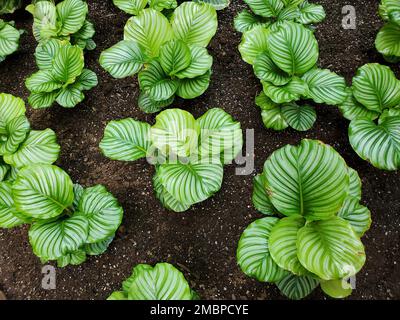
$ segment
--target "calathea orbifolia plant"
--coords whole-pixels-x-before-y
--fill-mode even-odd
[[[139,264],[134,267],[132,271],[132,275],[122,283],[122,290],[113,292],[109,297],[108,300],[194,300],[198,299],[197,293],[192,290],[184,276],[179,270],[169,263],[157,263],[154,267],[147,264]]]
[[[13,53],[18,50],[20,36],[24,31],[16,29],[13,21],[7,22],[1,19],[0,20],[0,62],[4,61],[7,56]]]
[[[235,17],[234,24],[236,30],[240,32],[245,32],[250,30],[256,26],[261,26],[267,28],[275,28],[285,21],[291,21],[306,25],[309,25],[323,21],[326,15],[323,6],[312,3],[310,3],[306,0],[244,0],[244,2],[248,4],[253,13],[246,10],[244,10]]]
[[[124,40],[103,52],[100,57],[100,63],[114,78],[124,78],[138,73],[139,84],[141,91],[139,98],[139,107],[146,112],[157,112],[173,102],[175,95],[185,99],[191,99],[199,96],[205,92],[209,85],[213,59],[208,53],[206,47],[217,30],[217,14],[213,7],[204,3],[184,2],[174,11],[169,19],[158,11],[151,8],[144,9],[136,16],[129,19],[124,30]]]
[[[37,41],[39,42],[53,38],[61,40],[67,40],[71,43],[84,49],[91,50],[97,46],[92,39],[95,32],[93,24],[87,19],[88,10],[88,6],[86,2],[82,0],[66,0],[59,2],[56,6],[53,0],[39,0],[26,7],[26,10],[32,14],[34,19],[33,26],[33,33]]]
[[[299,105],[295,102],[302,99],[310,99],[317,103],[324,103],[330,105],[338,105],[346,99],[346,84],[344,79],[328,69],[321,69],[317,67],[319,52],[318,43],[312,31],[300,24],[292,22],[283,22],[275,28],[266,28],[262,26],[256,26],[243,34],[242,41],[239,46],[239,50],[244,61],[252,65],[256,75],[261,81],[264,90],[256,98],[256,104],[260,107],[263,122],[266,127],[276,130],[283,130],[289,126],[297,130],[304,131],[312,127],[316,119],[316,112],[311,105]]]
[[[138,15],[141,11],[147,7],[151,8],[160,12],[164,10],[175,9],[177,6],[177,0],[113,0],[114,5],[115,5],[120,9],[129,14],[134,15]]]
[[[400,82],[390,68],[376,63],[363,65],[358,71],[352,82],[352,87],[347,89],[348,96],[344,103],[339,106],[344,117],[351,121],[348,133],[351,146],[361,158],[368,161],[374,166],[380,169],[389,170],[395,170],[400,169]]]
[[[243,143],[240,123],[233,120],[231,116],[219,108],[213,108],[196,120],[189,112],[178,109],[171,109],[161,112],[156,118],[156,122],[152,127],[147,123],[137,121],[130,118],[111,122],[107,126],[100,147],[104,155],[113,160],[132,161],[146,157],[155,165],[155,174],[153,180],[154,191],[163,206],[176,212],[182,212],[188,210],[193,204],[201,202],[210,197],[221,188],[223,176],[223,165],[231,163],[240,151]]]
[[[371,220],[369,210],[360,204],[361,196],[361,181],[356,171],[348,167],[342,157],[331,147],[315,140],[303,140],[299,146],[288,145],[274,152],[265,162],[263,173],[254,177],[253,203],[256,208],[267,217],[257,220],[249,225],[241,236],[237,251],[237,261],[243,272],[259,281],[275,283],[284,295],[292,299],[300,299],[308,295],[320,284],[325,293],[335,298],[341,298],[350,295],[352,290],[345,280],[358,273],[364,264],[366,258],[364,248],[359,238],[370,228]]]
[[[400,61],[400,2],[397,0],[382,0],[379,8],[379,12],[382,18],[386,23],[380,30],[377,36],[375,43],[377,49],[384,57],[387,61],[395,63]]]
[[[20,8],[22,5],[23,0],[0,0],[0,15],[3,14],[7,14],[12,13],[16,10]]]
[[[53,164],[57,159],[60,151],[60,147],[57,143],[56,133],[51,129],[39,130],[31,130],[29,122],[25,115],[25,105],[23,100],[8,94],[0,93],[0,181],[9,183],[13,181],[19,169],[26,166],[39,163],[46,164]],[[5,226],[2,218],[0,213],[0,226]]]
[[[92,89],[98,83],[96,74],[92,71],[84,68],[84,57],[83,50],[78,46],[69,44],[69,42],[55,39],[48,39],[50,40],[40,42],[36,49],[35,56],[39,71],[27,78],[25,82],[27,87],[31,93],[28,99],[29,104],[34,108],[46,108],[52,106],[55,101],[64,108],[73,108],[85,98],[83,91]]]

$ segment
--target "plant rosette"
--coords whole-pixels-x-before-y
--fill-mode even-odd
[[[345,118],[351,121],[348,132],[350,144],[357,154],[363,159],[369,162],[377,168],[384,170],[396,170],[400,168],[400,82],[390,68],[376,63],[367,64],[358,69],[357,73],[352,82],[352,87],[347,89],[347,98],[344,103],[339,106],[339,108]]]
[[[342,298],[348,296],[352,290],[346,280],[359,272],[366,260],[365,250],[360,238],[369,229],[371,222],[371,212],[361,204],[361,181],[356,171],[348,167],[343,159],[333,148],[318,141],[305,139],[297,146],[288,145],[274,152],[265,162],[263,172],[255,177],[252,199],[255,208],[266,216],[250,224],[243,233],[238,243],[237,261],[241,269],[245,274],[262,282],[275,283],[283,295],[293,299],[301,299],[308,295],[319,285],[325,293],[334,298]]]
[[[203,94],[207,89],[209,85],[213,60],[206,48],[212,38],[216,32],[218,24],[216,10],[211,6],[205,3],[184,2],[174,10],[169,19],[160,12],[151,8],[141,10],[139,14],[129,19],[124,29],[124,39],[112,47],[102,52],[99,60],[102,67],[115,78],[124,78],[138,74],[139,86],[141,91],[138,102],[140,108],[147,113],[157,112],[171,104],[176,96],[186,99],[193,99]]]
[[[147,264],[139,264],[134,267],[132,271],[132,275],[122,283],[122,290],[113,292],[107,300],[198,300],[199,298],[196,292],[191,289],[183,274],[179,270],[169,263],[157,263],[154,267]]]
[[[156,196],[165,208],[177,212],[182,212],[187,210],[194,204],[204,201],[220,190],[223,177],[223,164],[230,164],[242,149],[243,141],[241,126],[228,114],[220,108],[212,108],[196,120],[189,112],[178,109],[170,109],[162,111],[156,118],[156,123],[152,125],[129,118],[108,123],[105,129],[104,136],[100,143],[100,149],[105,156],[113,160],[134,161],[141,158],[145,158],[155,166],[155,174],[153,178],[153,185]]]
[[[12,54],[18,50],[19,44],[20,36],[23,32],[23,30],[19,30],[15,28],[15,25],[13,21],[7,22],[1,19],[0,20],[0,63],[5,60],[7,56]]]

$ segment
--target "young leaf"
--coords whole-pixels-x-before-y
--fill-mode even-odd
[[[68,252],[68,253],[62,256],[57,259],[57,267],[61,268],[65,267],[69,265],[79,265],[86,261],[86,252],[83,250],[79,249],[77,250],[72,252]]]
[[[302,299],[307,296],[319,285],[319,281],[312,277],[308,276],[298,276],[290,274],[284,278],[276,283],[278,287],[282,294],[289,298],[294,300],[298,300]]]
[[[339,105],[339,109],[344,117],[349,120],[353,120],[357,118],[366,118],[370,120],[374,120],[379,117],[379,113],[375,111],[370,110],[365,107],[354,98],[351,88],[347,88],[346,91],[347,96],[345,100]]]
[[[350,196],[346,198],[346,199],[343,205],[338,214],[338,217],[348,221],[358,237],[362,237],[365,232],[370,228],[372,222],[371,218],[371,214],[368,208],[363,206],[359,203],[359,199]]]
[[[175,9],[177,6],[178,5],[176,0],[149,0],[148,3],[150,7],[156,10],[161,11],[165,9],[167,10],[170,9]]]
[[[83,50],[76,46],[71,46],[67,45],[61,47],[55,55],[52,64],[52,71],[56,79],[61,82],[69,84],[74,82],[76,77],[80,75],[84,67],[84,61]]]
[[[308,105],[298,105],[295,103],[289,103],[291,104],[286,104],[281,107],[281,112],[283,116],[288,124],[290,126],[294,129],[300,131],[306,131],[312,128],[316,120],[316,114],[315,110],[312,106]]]
[[[24,141],[29,130],[30,126],[28,119],[24,116],[19,116],[9,121],[6,126],[5,130],[2,134],[3,140],[5,137],[5,140],[0,141],[0,155],[5,155],[14,153],[18,148],[20,144]]]
[[[263,52],[268,51],[268,43],[267,41],[271,31],[263,26],[255,26],[255,27],[243,33],[242,39],[239,45],[239,51],[243,60],[249,64],[253,64],[257,56]]]
[[[57,12],[57,17],[59,21],[60,25],[60,29],[58,32],[60,35],[65,36],[75,33],[80,30],[84,23],[88,12],[88,7],[87,3],[81,0],[65,0],[57,4],[56,8]]]
[[[312,24],[321,22],[325,19],[326,15],[324,8],[320,5],[314,4],[307,1],[305,1],[300,5],[299,10],[300,8],[300,14],[296,21],[302,24]]]
[[[266,51],[259,54],[256,58],[253,66],[255,75],[261,80],[264,81],[269,82],[276,86],[281,86],[285,85],[290,82],[291,78],[290,76],[279,68],[277,66],[272,60]]]
[[[161,46],[160,50],[159,61],[165,73],[172,76],[181,71],[185,69],[190,65],[191,61],[191,53],[189,47],[181,40],[171,40]]]
[[[211,74],[211,69],[204,74],[193,78],[187,78],[179,80],[179,85],[177,89],[176,94],[180,97],[186,99],[192,99],[200,96],[206,91],[209,86]]]
[[[195,2],[201,2],[209,4],[215,8],[217,10],[221,10],[226,8],[230,5],[230,1],[232,0],[192,0]]]
[[[191,60],[190,64],[184,69],[174,75],[181,79],[188,78],[194,78],[198,76],[204,75],[207,71],[211,69],[213,61],[212,55],[209,55],[207,49],[202,47],[191,46],[190,48]]]
[[[48,40],[40,42],[36,48],[35,53],[35,57],[37,66],[42,70],[52,70],[53,66],[52,67],[52,62],[55,56],[62,46],[63,45],[61,41],[56,39],[48,39]]]

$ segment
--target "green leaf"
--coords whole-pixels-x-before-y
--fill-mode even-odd
[[[195,161],[186,164],[177,162],[162,164],[159,168],[158,174],[160,181],[166,190],[176,199],[180,202],[186,204],[193,204],[201,202],[207,199],[220,190],[223,177],[223,165],[220,163],[211,163],[208,161],[203,162],[199,161]]]
[[[271,33],[267,40],[269,53],[271,58],[280,69],[291,75],[301,75],[314,67],[318,60],[319,53],[318,44],[313,32],[302,25],[290,22],[286,22],[280,26],[277,31]]]
[[[87,254],[92,256],[104,254],[103,253],[106,251],[113,240],[115,235],[113,235],[104,240],[94,243],[89,244],[85,244],[84,249],[86,253]]]
[[[348,196],[350,196],[359,199],[357,200],[361,200],[362,188],[362,183],[357,171],[349,167],[348,169],[349,177],[349,191]]]
[[[137,121],[131,118],[126,118],[128,119],[110,121],[107,125],[104,132],[104,136],[100,143],[99,147],[104,155],[112,160],[131,161],[146,157],[146,156],[151,144],[150,139],[150,125],[144,122]]]
[[[53,91],[62,87],[64,85],[60,81],[51,71],[47,70],[40,70],[26,79],[25,84],[29,91],[34,92],[44,92],[49,93]]]
[[[338,299],[342,299],[348,297],[352,292],[352,288],[350,284],[346,281],[341,279],[337,280],[321,281],[321,288],[323,292],[330,296],[330,297]]]
[[[304,80],[307,84],[309,89],[308,93],[308,97],[312,98],[316,103],[324,103],[330,105],[337,105],[343,103],[347,96],[346,87],[346,83],[344,78],[331,71],[327,69],[320,69],[316,68],[309,71],[302,76],[302,80]]]
[[[60,30],[58,31],[60,35],[67,36],[76,32],[80,30],[84,23],[88,12],[88,6],[86,2],[81,0],[64,0],[56,5],[57,13],[57,19],[60,24]]]
[[[356,119],[351,121],[349,128],[349,136],[350,144],[359,156],[363,159],[370,162],[374,166],[380,169],[387,170],[395,170],[400,168],[400,116],[395,117],[388,117],[381,123],[377,125],[372,121],[367,119]]]
[[[73,186],[73,190],[74,196],[73,204],[72,206],[74,211],[76,211],[78,207],[79,203],[83,193],[84,189],[80,184],[75,183]]]
[[[281,106],[272,101],[269,97],[267,97],[263,91],[255,99],[256,105],[261,108],[261,114],[264,125],[267,128],[279,131],[285,129],[289,126],[286,121],[281,112]]]
[[[160,101],[157,101],[152,98],[145,92],[141,92],[139,96],[138,103],[139,108],[146,113],[155,113],[160,111],[173,103],[175,96],[175,95],[168,99]]]
[[[1,0],[0,15],[9,13],[13,13],[16,9],[19,9],[22,5],[22,0]]]
[[[34,253],[43,260],[55,260],[76,251],[85,243],[88,233],[89,224],[86,218],[82,216],[74,216],[66,219],[50,222],[46,221],[33,223],[29,231],[29,239]]]
[[[60,150],[60,147],[57,143],[57,138],[55,132],[49,128],[44,130],[34,130],[30,131],[25,141],[23,142],[15,153],[6,155],[3,157],[5,162],[15,167],[19,168],[33,164],[53,164],[58,158]]]
[[[13,53],[18,49],[19,44],[20,34],[18,30],[9,24],[7,23],[1,26],[2,19],[1,21],[0,19],[0,56],[4,57]]]
[[[234,28],[239,32],[243,33],[250,30],[255,27],[260,25],[263,26],[267,25],[261,17],[253,15],[253,14],[246,10],[243,10],[235,17],[234,22]]]
[[[308,88],[306,83],[302,79],[297,77],[293,77],[289,83],[283,86],[276,86],[269,82],[261,81],[263,86],[263,90],[268,97],[276,103],[280,104],[300,100],[301,96],[308,95]]]
[[[230,0],[192,0],[195,2],[199,2],[206,3],[212,6],[217,10],[221,10],[227,8],[230,4]]]
[[[294,216],[283,218],[276,223],[271,230],[269,238],[269,248],[270,254],[274,261],[280,267],[283,269],[288,270],[297,275],[307,275],[308,271],[302,266],[297,256],[297,233],[305,224],[305,219],[295,214]]]
[[[14,95],[4,93],[0,93],[0,132],[4,132],[6,130],[6,126],[8,122],[17,117],[24,115],[26,110],[24,101],[20,98],[12,96]]]
[[[375,120],[379,117],[379,113],[368,109],[365,107],[354,98],[351,88],[347,88],[346,90],[347,96],[345,100],[339,105],[339,109],[344,117],[349,120],[353,120],[357,118],[366,118],[371,120]]]
[[[113,0],[114,5],[115,5],[120,9],[129,14],[136,15],[138,15],[142,9],[143,10],[145,8],[148,2],[147,0]]]
[[[130,40],[136,42],[143,47],[147,56],[151,58],[158,57],[160,48],[164,44],[173,38],[173,32],[170,24],[167,18],[161,13],[153,9],[148,8],[141,11],[139,15],[128,20],[124,29],[124,40]]]
[[[315,110],[312,106],[308,105],[298,105],[295,103],[289,103],[291,104],[286,104],[282,106],[281,111],[282,114],[289,126],[296,130],[301,131],[306,131],[312,128],[316,120],[316,114]]]
[[[166,74],[158,61],[152,60],[146,67],[146,68],[139,73],[138,77],[140,88],[146,92],[153,100],[157,101],[161,101],[166,100],[172,97],[175,93],[177,91],[178,83],[176,80],[172,79]]]
[[[359,199],[349,196],[351,197],[347,197],[343,205],[338,214],[341,218],[348,221],[358,237],[362,237],[365,232],[370,228],[372,222],[371,218],[371,214],[367,207],[362,206],[359,202]]]
[[[63,45],[58,51],[54,57],[52,64],[52,72],[56,79],[65,83],[69,84],[74,82],[76,77],[80,75],[84,67],[84,61],[83,50],[77,46]]]
[[[266,17],[277,17],[280,11],[284,8],[285,4],[284,1],[280,0],[247,0],[244,2],[246,2],[254,13],[261,16]]]
[[[268,215],[272,215],[276,214],[276,210],[273,206],[266,191],[265,184],[265,179],[264,175],[260,174],[259,174],[254,177],[253,182],[253,186],[252,201],[255,208],[263,214]]]
[[[7,182],[0,182],[0,228],[12,228],[20,225],[26,222],[15,215],[16,211],[15,205],[12,196],[11,184]]]
[[[392,23],[388,23],[383,26],[380,30],[377,36],[375,43],[377,50],[382,54],[386,56],[395,56],[400,57],[400,26],[396,24]]]
[[[65,267],[69,265],[79,265],[86,261],[86,252],[83,250],[79,249],[79,250],[68,253],[62,256],[57,259],[57,267],[61,268]]]
[[[249,64],[254,64],[255,59],[259,54],[263,52],[268,51],[268,38],[270,35],[270,30],[262,26],[256,26],[251,29],[243,33],[241,41],[239,45],[239,51],[243,60]]]
[[[198,76],[204,75],[207,71],[211,69],[213,61],[212,55],[209,55],[207,49],[202,47],[191,46],[190,48],[191,60],[190,64],[184,69],[174,75],[181,79],[188,78],[194,78]]]
[[[384,0],[384,4],[389,20],[399,25],[400,25],[400,4],[395,0]]]
[[[183,41],[188,45],[206,47],[216,32],[218,24],[216,10],[211,6],[205,3],[185,2],[176,8],[170,20],[175,39],[179,39]]]
[[[161,11],[165,9],[167,10],[176,8],[177,6],[178,5],[176,0],[149,0],[148,3],[150,7],[156,10]]]
[[[392,108],[388,109],[385,109],[381,114],[379,117],[378,122],[378,124],[380,124],[389,117],[400,117],[400,108]]]
[[[72,35],[72,39],[73,39],[72,43],[74,43],[77,41],[83,41],[83,43],[85,43],[90,40],[94,36],[95,32],[94,24],[87,20],[85,20],[83,25],[77,32]],[[85,47],[82,47],[82,49],[85,49]]]
[[[198,147],[198,136],[200,132],[200,127],[192,115],[186,111],[178,109],[169,109],[162,112],[156,116],[156,123],[151,128],[151,140],[155,147],[161,150],[166,155],[170,152],[182,157],[187,157]]]
[[[70,85],[70,86],[63,88],[59,93],[56,99],[57,103],[63,107],[68,108],[72,108],[76,106],[79,103],[83,101],[85,97],[82,91],[78,89],[75,85]]]
[[[55,56],[60,49],[63,45],[63,42],[56,39],[47,39],[49,40],[41,41],[36,48],[35,53],[35,57],[37,66],[42,70],[47,70],[51,71],[53,67],[52,62]]]
[[[181,40],[171,40],[161,46],[160,50],[159,61],[165,73],[172,76],[181,71],[185,69],[190,65],[191,61],[191,53],[189,47]]]
[[[10,169],[10,166],[2,162],[4,161],[0,160],[0,182],[4,180],[5,180],[6,177]]]
[[[255,221],[248,226],[241,236],[238,244],[237,253],[237,262],[241,269],[245,274],[262,282],[276,282],[288,275],[288,271],[281,268],[275,263],[270,254],[269,247],[269,239],[272,227],[280,220],[277,218],[271,217],[267,217]]]
[[[312,24],[321,22],[325,19],[326,15],[325,11],[323,7],[323,6],[311,3],[305,1],[300,5],[299,10],[300,8],[300,14],[296,21],[303,24]]]
[[[304,139],[299,146],[294,146],[288,145],[274,152],[264,164],[264,173],[266,180],[266,189],[272,203],[279,212],[287,216],[302,214],[308,220],[327,218],[337,213],[341,207],[348,192],[349,184],[349,178],[346,164],[342,157],[331,147],[319,141]]]
[[[128,300],[127,294],[125,292],[119,291],[114,291],[107,299],[107,300],[112,301]]]
[[[31,106],[32,108],[37,109],[46,108],[51,107],[56,100],[57,97],[59,93],[59,90],[51,92],[43,92],[31,93],[29,97],[28,98],[28,102]]]
[[[39,42],[43,40],[48,39],[52,37],[56,37],[58,34],[58,29],[56,25],[57,20],[57,16],[56,7],[54,3],[49,1],[39,1],[34,4],[28,5],[26,9],[33,15],[34,19],[32,28],[35,39]]]
[[[356,235],[348,222],[338,217],[332,217],[331,219],[316,221],[309,223],[298,232],[298,239],[297,243],[298,253],[298,257],[302,265],[311,272],[315,274],[323,280],[335,280],[340,279],[354,275],[361,269],[365,262],[365,255],[364,248],[360,240]]]
[[[393,72],[389,67],[374,63],[372,64],[367,64],[357,70],[357,74],[353,79],[353,94],[357,101],[363,105],[368,109],[372,111],[381,112],[383,109],[393,107],[400,103],[400,81],[397,80]]]
[[[29,217],[42,220],[56,217],[62,214],[68,207],[72,205],[74,195],[73,192],[73,184],[69,176],[61,169],[55,166],[49,165],[33,165],[19,170],[17,178],[12,187],[13,196],[17,210]]]
[[[208,89],[210,81],[211,73],[211,69],[204,74],[193,78],[179,79],[179,85],[177,89],[176,94],[180,97],[186,99],[192,99],[200,96]]]
[[[77,77],[75,83],[74,82],[74,87],[81,91],[84,90],[89,90],[94,87],[97,86],[98,82],[97,75],[92,71],[88,69],[83,69],[81,74]]]
[[[290,82],[291,78],[289,75],[277,67],[277,66],[272,60],[267,52],[263,52],[258,55],[254,62],[253,66],[255,75],[261,80],[271,83],[276,86],[281,86],[286,84]]]
[[[3,139],[0,142],[0,155],[12,154],[17,150],[20,144],[24,141],[29,130],[30,126],[28,119],[24,116],[19,116],[9,121],[6,126],[4,133],[1,133],[0,137]]]
[[[106,50],[101,53],[99,61],[101,66],[115,78],[123,78],[134,75],[142,69],[143,65],[148,59],[143,48],[136,42],[128,40],[123,40],[118,43],[112,47]]]
[[[310,294],[318,285],[319,281],[309,276],[298,276],[290,274],[281,280],[277,282],[277,285],[282,294],[289,298],[294,300],[298,300],[302,299]]]

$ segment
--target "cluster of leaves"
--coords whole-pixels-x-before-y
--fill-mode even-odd
[[[156,196],[165,208],[177,212],[187,211],[191,205],[206,200],[221,188],[223,177],[223,165],[231,163],[240,151],[243,144],[241,126],[232,117],[220,108],[213,108],[196,120],[189,112],[178,109],[171,109],[161,112],[156,118],[156,122],[152,127],[147,123],[137,121],[130,118],[110,122],[107,126],[100,147],[104,155],[113,160],[132,161],[146,157],[155,165],[156,171],[153,180],[153,184]]]
[[[20,8],[22,5],[23,0],[0,0],[0,15],[3,14],[7,14],[12,13],[16,10]]]
[[[192,290],[184,276],[179,270],[169,263],[158,263],[153,267],[147,264],[139,264],[133,268],[132,275],[122,283],[122,291],[113,292],[107,300],[195,300],[199,299],[197,293]]]
[[[400,82],[390,68],[376,63],[363,65],[358,71],[352,82],[352,87],[347,89],[347,99],[339,107],[344,117],[351,121],[348,132],[351,146],[361,158],[368,161],[374,166],[380,169],[387,170],[395,170],[400,169]]]
[[[1,19],[0,20],[0,62],[4,61],[7,56],[13,53],[18,50],[20,36],[24,31],[16,29],[13,21],[7,22]]]
[[[169,19],[158,11],[152,8],[142,9],[138,15],[129,19],[124,29],[124,40],[103,52],[100,57],[100,65],[115,78],[124,78],[138,73],[139,84],[141,91],[139,98],[139,107],[144,111],[150,113],[157,112],[172,103],[176,95],[185,99],[191,99],[199,96],[205,92],[209,85],[213,59],[208,53],[206,47],[216,32],[218,22],[215,9],[211,6],[204,3],[184,2],[174,10]]]
[[[40,70],[26,79],[26,86],[31,93],[28,99],[30,105],[34,108],[46,108],[51,106],[55,101],[64,108],[72,108],[82,101],[85,97],[83,91],[88,90],[96,86],[98,82],[96,74],[92,71],[84,68],[84,54],[82,49],[78,46],[72,45],[67,41],[62,41],[55,39],[48,39],[50,40],[40,42],[36,49],[35,54],[36,62]]]
[[[68,175],[61,169],[51,164],[57,160],[60,148],[57,143],[55,133],[50,129],[40,131],[30,130],[29,122],[25,116],[25,108],[23,100],[6,94],[1,93],[0,99],[0,228],[10,228],[25,224],[31,224],[29,231],[29,240],[36,255],[44,262],[55,259],[60,267],[79,264],[86,260],[86,255],[95,255],[103,253],[107,248],[121,222],[123,212],[116,199],[101,185],[85,189],[79,185],[74,185]]]
[[[343,159],[333,148],[315,140],[303,140],[299,146],[288,145],[274,152],[265,162],[263,173],[254,178],[253,203],[257,210],[268,216],[251,223],[241,236],[237,251],[237,261],[243,272],[259,281],[275,283],[284,295],[292,299],[300,299],[308,295],[320,284],[325,293],[335,298],[340,298],[350,295],[352,290],[345,279],[354,275],[363,267],[366,258],[364,248],[359,238],[369,229],[371,222],[370,211],[360,204],[361,196],[361,181],[356,171],[348,167]]]
[[[382,0],[379,8],[379,12],[382,18],[386,23],[380,30],[377,36],[375,43],[377,49],[384,57],[387,61],[395,63],[400,61],[400,2],[397,0]]]

